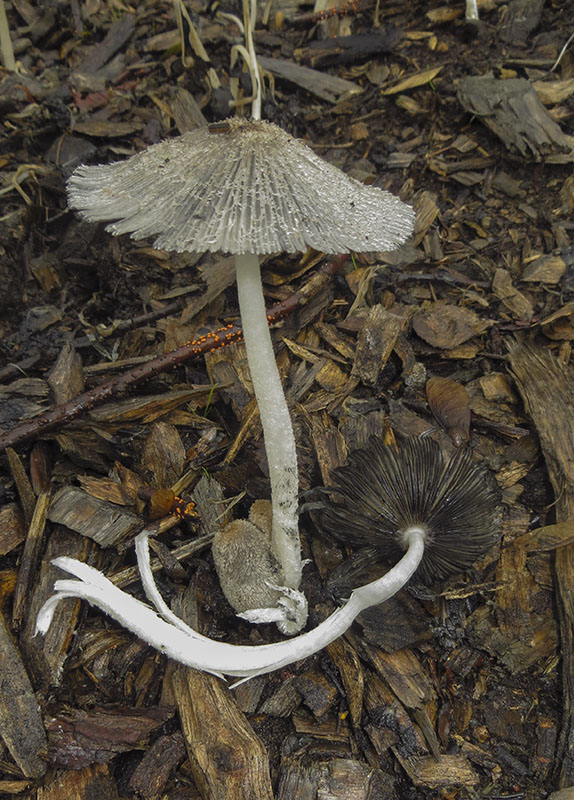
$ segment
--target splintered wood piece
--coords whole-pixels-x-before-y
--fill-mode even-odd
[[[339,64],[351,64],[359,59],[363,62],[383,53],[390,52],[397,43],[401,35],[399,29],[391,25],[386,28],[379,28],[376,33],[365,33],[342,36],[314,41],[307,47],[295,50],[294,56],[297,61],[302,61],[315,68]]]
[[[11,473],[15,483],[22,508],[25,520],[29,524],[32,518],[37,499],[23,464],[17,452],[10,447],[6,449]]]
[[[407,321],[400,314],[388,311],[381,305],[375,305],[370,309],[359,330],[355,360],[353,365],[352,376],[357,377],[365,384],[369,386],[375,385],[391,354],[398,337]]]
[[[157,422],[152,426],[149,434],[146,438],[142,456],[142,465],[154,478],[152,485],[156,487],[168,487],[173,485],[183,473],[186,455],[186,451],[176,427],[163,422]]]
[[[102,547],[111,547],[137,533],[142,527],[142,520],[137,516],[118,506],[100,500],[75,487],[68,486],[61,489],[55,495],[48,511],[48,518],[51,522],[61,524],[78,533],[95,541]]]
[[[31,586],[34,579],[47,517],[50,500],[50,492],[41,492],[38,497],[34,512],[29,528],[22,556],[14,598],[13,613],[13,623],[17,628],[21,624],[26,612],[26,607],[29,599]]]
[[[375,669],[389,685],[402,704],[409,708],[421,708],[430,700],[434,698],[435,694],[431,683],[416,656],[412,650],[406,649],[391,653],[385,653],[377,648],[369,648],[369,657]]]
[[[433,377],[428,380],[426,386],[427,399],[431,410],[436,420],[446,431],[453,442],[457,447],[468,442],[470,435],[470,424],[471,414],[469,397],[465,387],[450,378]]]
[[[406,592],[402,591],[387,600],[384,604],[384,613],[381,613],[381,607],[377,606],[367,609],[359,615],[358,623],[362,628],[364,637],[367,641],[380,647],[386,652],[391,652],[413,646],[422,642],[427,641],[433,637],[430,616],[426,614],[419,602]]]
[[[14,760],[26,778],[41,778],[46,770],[46,763],[38,754],[46,752],[46,738],[40,710],[20,653],[12,637],[2,613],[0,614],[0,735]]]
[[[472,786],[479,782],[479,777],[467,759],[461,755],[441,755],[437,758],[432,756],[415,756],[403,757],[398,748],[393,748],[393,752],[415,786],[425,786],[436,788],[443,786],[454,786],[458,785]]]
[[[180,731],[173,734],[162,736],[155,741],[145,754],[130,778],[129,786],[131,791],[146,798],[155,798],[161,796],[164,788],[172,773],[183,760],[186,754],[185,744]]]
[[[293,712],[301,703],[301,696],[295,687],[294,678],[286,678],[279,686],[276,691],[263,702],[260,707],[259,712],[270,716],[283,717],[289,717]],[[242,685],[248,685],[249,683]]]
[[[62,571],[51,565],[53,559],[60,556],[67,556],[85,561],[93,547],[91,541],[58,527],[49,537],[39,574],[35,584],[21,641],[23,653],[28,667],[36,682],[44,687],[58,686],[62,680],[63,668],[73,639],[82,601],[72,598],[62,601],[55,610],[53,621],[45,636],[34,636],[36,616],[43,603],[54,594],[54,582],[63,576]]]
[[[560,128],[543,106],[530,82],[523,78],[503,80],[485,76],[467,76],[460,81],[457,92],[459,101],[466,111],[480,118],[503,142],[509,150],[517,150],[524,156],[531,156],[539,162],[544,155],[546,161],[554,163],[570,162],[574,160],[573,144],[574,138],[563,133]]]
[[[338,693],[336,687],[327,679],[323,673],[318,670],[313,668],[297,676],[293,682],[297,690],[301,695],[304,703],[317,719],[321,719],[333,706],[338,698]]]
[[[8,504],[0,509],[0,557],[9,552],[19,545],[26,537],[22,516],[16,504]]]
[[[153,731],[164,725],[174,715],[174,710],[160,707],[140,708],[113,705],[109,707],[97,707],[88,711],[72,709],[48,721],[47,725],[48,735],[49,759],[53,765],[64,768],[81,769],[96,763],[106,763],[112,760],[117,754],[131,751],[146,746]]]
[[[50,372],[48,382],[52,390],[54,402],[60,404],[67,402],[77,395],[84,391],[84,377],[81,357],[70,342],[66,342],[59,355],[54,366]]]
[[[418,754],[428,752],[419,728],[414,725],[407,711],[394,694],[379,675],[373,673],[366,678],[365,685],[365,694],[364,705],[369,717],[375,724],[368,731],[375,749],[381,758],[389,748],[400,743],[404,756],[414,756]]]
[[[364,680],[364,674],[361,662],[355,649],[345,638],[338,638],[327,647],[328,654],[333,661],[339,672],[345,691],[346,700],[352,723],[356,728],[360,723],[363,704]]]
[[[188,755],[194,780],[204,800],[274,800],[269,770],[268,754],[263,744],[253,731],[244,715],[239,709],[230,691],[217,677],[179,666],[171,672],[171,682],[177,705]]]
[[[343,437],[326,414],[322,415],[314,414],[310,416],[311,428],[311,437],[315,450],[324,485],[330,485],[330,472],[344,463],[347,455],[347,449]]]
[[[571,368],[561,366],[549,350],[529,341],[510,348],[510,365],[525,405],[535,425],[556,499],[556,522],[564,522],[574,517],[574,424],[574,381]],[[560,786],[571,786],[574,782],[574,595],[571,590],[574,583],[574,545],[570,544],[557,549],[555,560],[556,589],[561,641],[563,692],[562,702],[563,712],[562,723],[555,763],[560,764]]]
[[[80,770],[62,771],[58,772],[51,781],[38,788],[36,800],[60,800],[64,798],[68,800],[91,800],[91,798],[99,798],[107,800],[115,800],[119,797],[117,788],[108,766],[104,764],[96,764]]]
[[[318,800],[367,800],[395,796],[394,787],[394,779],[379,769],[365,763],[345,758],[331,758],[327,760],[316,760],[310,763],[307,756],[306,757],[283,758],[276,800]]]
[[[342,96],[348,97],[362,93],[363,89],[355,83],[325,72],[298,65],[293,62],[258,55],[258,61],[261,67],[277,77],[301,87],[318,97],[326,101],[334,104],[338,103]]]

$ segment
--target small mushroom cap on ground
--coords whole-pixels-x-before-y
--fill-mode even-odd
[[[351,454],[348,464],[333,471],[333,485],[328,488],[332,497],[321,514],[321,527],[324,533],[352,547],[365,548],[365,552],[356,554],[354,561],[357,568],[369,558],[382,560],[385,569],[388,561],[397,561],[406,551],[401,536],[411,525],[425,529],[425,552],[415,577],[427,582],[466,570],[496,542],[499,535],[499,512],[500,493],[492,475],[474,463],[470,449],[459,449],[451,456],[445,458],[436,442],[428,438],[412,438],[401,442],[399,452],[373,437],[366,447]]]
[[[317,156],[309,147],[270,122],[233,118],[210,128],[204,127],[154,145],[127,160],[106,166],[79,166],[68,180],[69,205],[91,222],[115,220],[105,228],[115,234],[129,233],[137,239],[154,235],[156,248],[175,251],[221,251],[234,254],[306,251],[308,246],[325,253],[380,251],[395,249],[411,235],[415,219],[412,208],[390,193],[374,187],[365,186]]]

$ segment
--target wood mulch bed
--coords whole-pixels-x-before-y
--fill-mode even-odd
[[[5,3],[19,69],[0,76],[0,795],[39,800],[140,797],[173,800],[469,800],[477,798],[573,799],[574,787],[574,195],[574,45],[565,46],[572,31],[572,3],[535,0],[483,1],[478,26],[464,22],[464,3],[357,0],[320,13],[298,0],[274,1],[260,10],[254,42],[274,93],[264,99],[263,113],[350,175],[398,194],[418,212],[414,237],[398,251],[333,259],[318,253],[266,258],[263,277],[278,359],[292,409],[300,463],[305,590],[313,626],[337,606],[326,581],[346,552],[317,529],[315,488],[329,483],[331,471],[373,435],[398,443],[406,436],[431,435],[447,453],[463,446],[497,478],[501,493],[501,540],[468,572],[426,587],[418,583],[360,617],[349,633],[318,655],[230,690],[221,679],[174,664],[99,613],[74,599],[61,603],[47,637],[34,637],[35,616],[61,574],[50,562],[61,554],[89,562],[140,598],[133,537],[153,520],[163,520],[153,545],[153,567],[162,593],[189,623],[216,640],[254,644],[279,640],[274,626],[254,627],[236,617],[219,588],[209,548],[213,530],[269,493],[265,458],[239,324],[232,258],[219,255],[175,255],[153,249],[152,243],[114,237],[66,210],[65,180],[79,163],[105,163],[124,158],[161,139],[229,116],[229,97],[249,95],[249,81],[228,58],[240,38],[236,24],[216,12],[241,13],[240,4],[185,3],[209,61],[192,54],[185,14],[179,30],[175,5],[166,0]],[[200,516],[188,513],[177,497],[193,498]]]

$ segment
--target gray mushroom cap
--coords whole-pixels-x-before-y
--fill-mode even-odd
[[[125,161],[106,166],[79,166],[68,180],[69,205],[90,221],[116,220],[105,228],[113,234],[129,233],[136,239],[154,236],[156,248],[174,251],[221,251],[234,254],[251,253],[297,252],[312,248],[327,253],[378,251],[395,249],[411,235],[414,222],[414,210],[389,192],[361,184],[314,154],[302,141],[295,139],[273,123],[234,118],[216,126],[201,128],[153,146]]]

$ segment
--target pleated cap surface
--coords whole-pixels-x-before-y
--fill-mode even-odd
[[[381,251],[395,249],[411,235],[414,223],[414,210],[389,192],[361,184],[317,156],[311,149],[272,123],[234,118],[211,128],[204,127],[153,146],[123,162],[110,165],[78,167],[68,181],[69,205],[90,221],[112,221],[106,229],[114,234],[130,233],[136,239],[154,236],[156,248],[175,251],[221,251],[234,254],[305,251],[309,246],[326,253]]]

